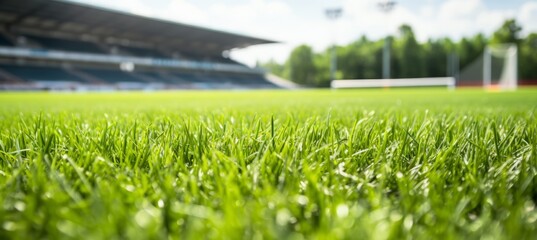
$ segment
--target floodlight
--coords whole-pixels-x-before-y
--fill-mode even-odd
[[[336,78],[337,66],[336,46],[335,37],[334,38],[334,42],[332,48],[331,54],[330,75],[332,81]],[[328,19],[334,21],[341,17],[343,11],[342,8],[330,8],[325,10],[325,13]]]

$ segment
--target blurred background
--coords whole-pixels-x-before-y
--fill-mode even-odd
[[[280,63],[284,62],[294,47],[307,43],[316,52],[325,50],[334,40],[331,34],[335,34],[334,27],[337,32],[336,40],[339,45],[345,45],[353,42],[365,35],[368,39],[375,40],[381,39],[388,35],[396,35],[400,26],[406,24],[411,27],[417,41],[424,42],[430,39],[449,38],[455,42],[464,37],[468,38],[480,33],[490,37],[508,19],[515,19],[522,28],[520,35],[524,36],[537,31],[537,1],[519,0],[399,0],[388,15],[377,6],[385,0],[294,0],[290,1],[280,0],[162,0],[118,0],[114,1],[100,0],[76,0],[76,1],[130,12],[147,16],[167,19],[202,26],[281,41],[281,44],[253,47],[234,52],[233,57],[252,66],[258,61],[265,62],[271,59]],[[344,11],[336,22],[328,21],[325,15],[325,9],[340,8]]]
[[[70,0],[66,1],[51,1],[67,5],[72,4],[107,11],[111,10],[132,15],[168,21],[224,34],[220,36],[208,34],[203,38],[186,41],[197,42],[215,39],[217,47],[226,60],[219,59],[218,63],[237,64],[260,71],[267,71],[281,80],[289,80],[306,87],[328,87],[333,79],[374,79],[455,77],[458,86],[480,86],[485,81],[499,82],[508,75],[522,85],[537,85],[537,1],[523,0],[504,1],[500,0],[401,0],[397,1],[377,0],[339,0],[335,1],[321,0],[224,0],[218,1],[194,0]],[[45,8],[35,8],[34,12],[18,13],[16,24],[7,21],[3,24],[6,37],[16,47],[45,49],[49,47],[34,40],[20,39],[29,27],[24,23],[33,14],[40,14]],[[164,69],[143,69],[149,72],[145,78],[136,73],[139,69],[138,59],[126,59],[120,63],[120,70],[128,73],[143,82],[171,82],[170,78],[162,77]],[[226,81],[230,83],[219,87],[190,85],[186,88],[240,88],[242,84],[235,84],[235,76],[214,77],[202,73],[218,67],[202,68],[201,72],[186,68],[187,72],[219,82]],[[148,56],[152,58],[177,60],[189,54],[165,45],[160,51],[168,52],[168,56]],[[144,35],[128,21],[118,21],[111,17],[117,29],[129,30]],[[100,48],[106,48],[106,54],[118,55],[117,51],[107,42],[102,41],[103,35],[94,36]],[[215,53],[207,50],[209,45],[198,45],[202,60],[215,59]],[[11,74],[11,79],[28,80],[26,76],[17,76],[11,65],[4,68],[4,77]],[[81,22],[80,34],[93,35],[86,25],[96,24],[91,21]],[[222,40],[225,34],[247,37],[233,39],[232,44],[224,45]],[[183,31],[183,35],[167,36],[179,42],[194,30]],[[108,77],[93,76],[93,82],[109,82]],[[7,63],[28,64],[18,55],[19,60],[7,59]],[[78,21],[75,15],[64,18],[67,24]],[[286,86],[264,82],[258,79],[262,86],[281,87]],[[33,24],[32,28],[45,31],[50,30],[43,25]],[[27,5],[42,2],[34,0],[23,0]],[[148,46],[159,46],[158,41],[148,41]],[[121,34],[121,38],[132,42],[128,34]],[[168,30],[162,26],[161,32],[164,38]],[[58,34],[73,34],[77,31],[65,31]],[[16,1],[4,0],[5,6]],[[33,21],[44,22],[51,19],[38,19]],[[110,37],[119,39],[111,30]],[[62,65],[77,65],[60,61]],[[130,78],[122,82],[137,82]],[[6,7],[3,12],[13,11]],[[177,85],[170,88],[184,88]],[[198,61],[192,57],[185,59]],[[195,81],[188,77],[187,81]]]

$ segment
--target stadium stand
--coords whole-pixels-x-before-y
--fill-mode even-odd
[[[61,68],[56,67],[40,66],[16,65],[0,64],[0,69],[1,69],[21,79],[24,79],[28,81],[39,82],[51,81],[66,82],[84,82],[83,80],[75,76],[70,74]]]
[[[1,34],[0,35],[0,46],[15,46],[10,42],[12,41],[10,41]]]
[[[139,79],[128,73],[123,72],[119,70],[111,69],[78,69],[81,71],[95,77],[95,78],[104,80],[105,81],[109,83],[128,82],[143,82],[143,81]]]
[[[165,55],[153,49],[124,46],[117,46],[117,50],[118,48],[121,53],[123,53],[134,56],[143,57],[160,58],[164,59],[166,58],[170,58],[170,56]]]
[[[106,54],[106,52],[99,48],[93,43],[68,39],[63,39],[51,37],[39,36],[29,35],[25,35],[26,38],[31,41],[38,44],[44,48],[47,49],[61,50],[75,52],[95,53],[100,54]]]
[[[262,70],[250,68],[223,55],[226,51],[258,44],[276,43],[272,41],[135,15],[62,0],[0,0],[0,89],[34,90],[39,89],[71,90],[82,89],[220,89],[234,88],[241,89],[278,88],[266,79]]]

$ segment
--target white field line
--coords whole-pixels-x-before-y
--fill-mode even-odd
[[[363,88],[386,87],[401,87],[424,86],[441,86],[454,87],[455,83],[455,79],[452,77],[438,77],[434,78],[411,78],[389,79],[354,79],[334,80],[330,83],[332,88]]]

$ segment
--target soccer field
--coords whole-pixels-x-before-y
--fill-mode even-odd
[[[523,89],[516,92],[486,92],[480,89],[450,91],[443,89],[403,89],[271,91],[195,91],[94,93],[0,93],[0,239],[181,239],[185,238],[252,239],[310,239],[467,239],[530,239],[537,235],[537,89]]]

